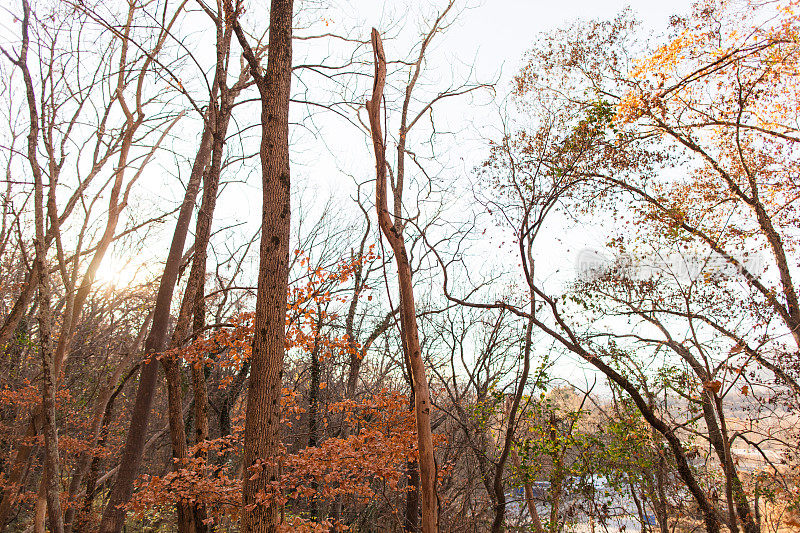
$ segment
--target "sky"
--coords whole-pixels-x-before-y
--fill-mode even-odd
[[[437,127],[458,132],[452,140],[452,148],[444,146],[448,139],[441,139],[440,157],[454,179],[474,173],[474,168],[486,158],[487,139],[500,137],[500,107],[510,88],[510,80],[520,68],[524,54],[534,43],[540,33],[555,29],[580,18],[612,19],[628,6],[642,22],[645,30],[664,31],[671,15],[689,12],[692,4],[687,0],[669,2],[609,0],[565,0],[553,1],[531,0],[468,0],[456,3],[457,14],[451,27],[436,38],[427,54],[425,85],[417,89],[417,94],[433,93],[447,86],[451,77],[459,77],[474,67],[474,79],[483,82],[495,82],[497,98],[454,98],[437,104],[436,115]],[[418,28],[427,28],[434,17],[446,4],[446,0],[424,1],[394,0],[340,0],[339,10],[331,13],[331,31],[340,31],[344,28],[364,28],[361,36],[357,30],[353,37],[367,38],[370,26],[382,32],[388,60],[403,58],[420,39]],[[345,200],[350,194],[354,176],[362,182],[373,172],[374,161],[364,134],[334,120],[336,134],[327,136],[328,153],[314,153],[310,159],[300,154],[296,159],[296,175],[311,182],[314,189],[325,191],[324,197],[341,197]],[[579,250],[588,246],[600,247],[608,235],[600,228],[594,231],[583,228],[580,235],[582,242],[571,243],[569,257],[560,253],[566,267],[572,264]],[[372,80],[367,80],[361,89],[366,100]]]
[[[534,43],[539,33],[558,28],[578,18],[611,19],[629,6],[647,29],[665,29],[670,15],[688,12],[692,3],[687,0],[676,0],[671,2],[608,0],[565,0],[553,1],[531,0],[467,0],[457,2],[455,9],[460,9],[451,26],[434,40],[426,56],[427,86],[433,91],[445,87],[451,76],[459,76],[474,67],[474,79],[484,82],[495,82],[499,103],[509,93],[511,79],[521,66],[524,54]],[[407,57],[408,52],[420,39],[418,28],[428,28],[433,17],[446,5],[446,0],[338,0],[337,9],[328,10],[332,32],[350,32],[354,38],[368,39],[369,27],[376,27],[384,36],[388,61]],[[490,135],[497,132],[497,105],[477,106],[470,98],[451,99],[439,106],[438,119],[463,131],[462,140]],[[350,147],[359,134],[355,132],[342,132],[341,137],[330,139],[336,162],[315,155],[311,164],[318,168],[308,173],[331,175],[346,169],[347,173],[357,172],[352,166],[361,166],[360,160],[372,156],[367,152],[354,154]],[[350,178],[342,175],[329,179],[331,193],[341,191]],[[487,126],[496,128],[494,132],[477,132]],[[310,163],[301,159],[296,160],[301,167]],[[363,90],[366,99],[369,87],[365,84]],[[347,161],[356,156],[360,162]],[[340,167],[330,172],[331,165]]]
[[[610,19],[626,7],[630,7],[648,27],[663,27],[670,15],[689,11],[692,2],[685,0],[662,1],[646,0],[487,0],[479,1],[471,0],[458,18],[457,22],[447,33],[439,46],[442,50],[456,53],[465,60],[474,56],[481,74],[491,74],[503,67],[506,80],[512,75],[525,51],[530,47],[538,32],[553,29],[577,18],[589,18]],[[389,0],[385,2],[378,0],[352,0],[354,7],[362,14],[367,25],[381,27],[407,5],[415,2]]]
[[[533,45],[539,33],[554,29],[578,18],[612,18],[628,5],[648,28],[664,28],[670,15],[689,10],[690,2],[686,0],[671,2],[608,0],[562,0],[558,1],[524,0],[467,0],[458,2],[455,9],[460,9],[451,27],[437,37],[428,53],[426,85],[420,88],[420,95],[427,89],[434,92],[447,84],[449,77],[463,73],[474,67],[474,78],[481,81],[495,81],[499,102],[508,93],[510,80],[519,68],[525,51]],[[317,121],[325,130],[326,150],[298,148],[293,158],[295,183],[313,191],[306,203],[321,206],[326,198],[333,197],[348,207],[354,180],[366,181],[374,171],[374,163],[368,143],[363,133],[333,116]],[[324,15],[331,23],[330,32],[351,32],[353,37],[367,38],[370,27],[377,27],[387,38],[385,45],[390,60],[404,57],[419,40],[419,28],[427,28],[431,19],[445,4],[445,0],[339,0],[320,4],[335,6],[325,10]],[[467,176],[484,157],[487,138],[498,137],[498,102],[476,107],[470,98],[454,98],[438,108],[436,120],[459,133],[452,139],[458,149],[442,148],[441,159],[452,158],[446,172]],[[252,173],[245,184],[224,190],[218,206],[219,220],[216,227],[245,220],[250,227],[259,219],[261,205],[257,173]],[[574,239],[552,256],[560,260],[553,268],[569,269],[580,249],[600,244],[606,237],[601,227],[596,231],[582,229],[579,243]],[[178,187],[164,188],[163,176],[154,171],[148,193],[161,196],[165,202],[178,202],[181,191]],[[104,262],[100,276],[121,283],[120,270],[133,271],[132,266],[124,267],[124,258],[116,254],[112,260]],[[490,245],[496,249],[503,244],[505,237],[497,234]],[[363,86],[359,88],[366,100],[371,80],[362,80]],[[157,264],[162,253],[157,247],[151,249],[153,262]],[[330,43],[321,38],[313,44],[324,50]],[[314,5],[315,0],[308,0],[297,5]],[[166,237],[170,224],[164,226]],[[251,20],[254,32],[258,25]],[[253,115],[241,119],[248,121]]]
[[[519,68],[525,51],[533,45],[539,33],[557,28],[578,18],[611,19],[628,5],[643,22],[645,28],[664,29],[670,15],[688,11],[691,4],[686,0],[669,2],[606,0],[482,0],[467,0],[456,3],[461,10],[452,26],[434,42],[427,55],[429,61],[425,87],[433,94],[452,77],[474,66],[474,77],[481,81],[497,81],[497,92],[501,100],[508,91],[509,81]],[[335,118],[319,119],[326,131],[327,151],[298,150],[294,157],[293,181],[312,189],[312,200],[319,204],[332,195],[345,203],[353,190],[353,180],[366,181],[374,174],[374,160],[363,133]],[[424,28],[447,0],[322,0],[319,4],[337,6],[324,12],[331,21],[330,32],[351,31],[355,37],[366,39],[372,26],[387,35],[386,50],[390,60],[406,56],[408,51],[419,39],[419,28]],[[474,106],[469,97],[449,100],[436,119],[459,133],[451,139],[456,149],[442,148],[442,157],[460,158],[447,167],[448,173],[468,175],[485,152],[485,140],[497,123],[497,105]],[[224,191],[218,204],[218,227],[241,220],[253,227],[260,218],[260,188],[256,172],[252,172],[248,183],[230,187]],[[99,276],[123,284],[138,265],[126,266],[123,250],[106,259]],[[574,263],[573,257],[580,249],[603,238],[602,227],[596,231],[582,229],[584,242],[570,241],[556,255],[566,267]],[[164,175],[152,166],[152,188],[144,195],[174,203],[181,194],[180,187],[164,187]],[[156,269],[163,257],[173,224],[164,224],[164,242],[145,251],[151,258],[144,260]],[[0,28],[18,27],[6,9],[0,9]],[[360,89],[365,100],[372,80],[362,80]],[[503,235],[490,236],[493,241],[491,247],[502,246]],[[329,44],[320,38],[315,45],[324,50]],[[257,114],[240,117],[245,122],[252,123]],[[318,0],[308,0],[297,5],[312,4]],[[558,266],[555,259],[551,265],[554,270]]]

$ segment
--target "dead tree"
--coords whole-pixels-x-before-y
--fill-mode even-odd
[[[375,57],[375,78],[372,95],[367,104],[376,163],[376,206],[380,228],[393,250],[397,264],[400,293],[403,344],[406,348],[412,376],[417,432],[422,499],[422,532],[431,533],[438,531],[438,500],[436,490],[436,471],[431,424],[431,408],[430,395],[421,350],[417,325],[411,269],[404,239],[390,213],[388,205],[386,160],[380,113],[386,76],[386,60],[379,32],[373,28],[372,39]]]

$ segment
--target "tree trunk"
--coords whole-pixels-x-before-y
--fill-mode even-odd
[[[210,166],[204,174],[202,199],[196,222],[194,253],[191,270],[187,281],[177,322],[170,344],[170,349],[179,349],[186,339],[190,323],[194,317],[194,331],[201,332],[204,322],[204,287],[207,251],[218,191],[222,154],[231,110],[227,100],[228,91],[224,85],[224,72],[218,71],[213,85],[223,94],[217,110],[213,92],[207,127],[211,129],[212,141]],[[168,387],[168,405],[174,468],[179,469],[188,459],[187,434],[182,413],[181,374],[177,358],[172,357],[162,360]],[[191,364],[191,372],[194,396],[196,439],[198,443],[206,439],[208,435],[208,400],[202,366]],[[198,503],[181,502],[177,505],[178,525],[181,533],[203,533],[207,529],[203,521],[207,518],[204,506]],[[221,42],[225,57],[229,47],[230,35]]]
[[[32,278],[38,279],[38,308],[39,347],[42,364],[42,394],[43,430],[45,447],[43,481],[47,502],[47,510],[52,533],[63,533],[63,522],[60,498],[60,468],[56,419],[56,385],[57,377],[54,363],[51,331],[52,323],[48,268],[46,255],[47,249],[45,242],[45,207],[43,173],[38,161],[37,151],[39,131],[39,117],[36,105],[36,96],[31,75],[27,65],[27,55],[29,44],[28,34],[30,18],[30,7],[27,0],[23,0],[22,43],[17,65],[21,69],[26,90],[30,124],[30,130],[28,135],[27,156],[34,180],[35,238],[34,242],[35,256],[33,266],[34,274]],[[51,176],[48,193],[48,207],[55,207],[55,184]]]
[[[317,447],[319,443],[319,426],[318,428],[319,410],[320,372],[321,372],[319,355],[320,347],[321,321],[321,312],[318,315],[319,320],[317,324],[314,346],[311,353],[311,361],[310,368],[311,374],[309,390],[308,431],[308,447]],[[312,519],[316,519],[320,516],[319,503],[318,498],[314,495],[310,503],[310,514]],[[311,487],[315,492],[318,487],[316,479],[312,479]]]
[[[122,376],[122,372],[130,365],[131,361],[139,352],[145,333],[149,327],[151,315],[148,315],[132,345],[128,348],[125,356],[106,386],[102,388],[95,405],[90,433],[91,437],[91,446],[94,447],[99,441],[102,428],[106,423],[104,417],[115,390]],[[66,533],[70,533],[73,527],[73,521],[77,507],[74,499],[77,495],[87,469],[92,459],[91,453],[87,450],[79,455],[69,487],[69,500],[71,504],[66,510],[64,520],[64,528]]]
[[[102,458],[100,455],[95,455],[91,460],[86,477],[86,484],[83,503],[79,513],[71,521],[74,527],[79,531],[91,531],[95,530],[95,525],[91,520],[92,509],[95,495]],[[109,428],[116,398],[121,393],[126,382],[134,374],[135,368],[129,372],[111,395],[106,403],[102,419],[102,423],[96,443],[97,448],[102,448],[105,444],[109,435]]]
[[[404,524],[404,530],[408,533],[416,533],[419,529],[420,493],[420,485],[419,464],[417,460],[412,459],[407,461],[406,466],[407,487],[406,488],[406,502]],[[413,382],[411,375],[410,360],[406,356],[406,368],[407,366],[406,378],[411,388],[409,396],[409,411],[413,410],[415,406]],[[403,341],[403,348],[405,354],[409,353]],[[401,324],[402,329],[405,324]]]
[[[177,471],[185,467],[188,459],[188,451],[186,435],[182,411],[181,378],[177,358],[172,355],[161,360],[163,368],[165,373],[168,391],[168,406],[170,437],[172,448],[173,469]],[[193,511],[189,502],[184,499],[179,499],[176,508],[178,533],[195,533],[196,531]]]
[[[516,428],[516,422],[517,414],[527,381],[530,369],[530,358],[532,343],[533,321],[529,320],[526,327],[525,342],[523,349],[523,367],[517,388],[507,410],[507,418],[506,431],[503,442],[503,447],[496,463],[493,487],[496,500],[495,515],[492,526],[492,533],[498,533],[502,530],[505,518],[506,502],[503,481],[505,465],[512,450],[513,441]],[[530,310],[532,315],[535,311],[535,304],[531,303]]]
[[[33,533],[45,533],[45,526],[47,511],[46,483],[44,477],[42,477],[34,508]]]
[[[126,504],[132,493],[132,486],[138,472],[157,376],[159,363],[155,356],[164,349],[169,321],[169,312],[175,285],[177,280],[185,242],[194,205],[203,171],[210,157],[211,135],[208,127],[205,127],[181,207],[164,271],[162,275],[153,312],[153,323],[145,345],[145,351],[149,358],[144,364],[142,368],[134,406],[118,473],[107,503],[100,526],[100,533],[119,533],[124,522],[126,511],[117,507]]]
[[[407,488],[404,526],[404,530],[408,533],[416,533],[419,529],[419,512],[420,504],[419,499],[420,479],[418,462],[415,460],[409,460],[406,465]]]
[[[522,479],[524,486],[526,501],[531,519],[532,525],[532,529],[534,533],[544,533],[544,531],[536,506],[533,489],[528,479],[524,477]],[[510,457],[514,466],[517,470],[521,470],[522,465],[518,455],[514,449],[512,448],[510,452]]]
[[[6,317],[0,329],[0,351],[5,353],[14,333],[23,317],[26,313],[30,304],[32,298],[38,285],[38,281],[33,272],[30,272],[24,285],[23,285],[20,293],[15,301],[11,311]]]
[[[431,411],[430,395],[422,357],[416,318],[415,304],[410,264],[402,234],[392,221],[388,207],[385,148],[382,133],[380,111],[386,74],[386,61],[380,36],[377,30],[372,28],[372,42],[376,60],[375,75],[372,97],[367,105],[376,160],[376,207],[381,230],[392,248],[397,263],[404,328],[403,333],[408,350],[414,388],[421,485],[422,515],[422,533],[432,533],[438,531],[438,500],[436,490],[436,468],[430,419]]]
[[[251,370],[246,407],[243,462],[244,468],[243,503],[240,528],[242,532],[275,532],[280,518],[280,507],[272,494],[271,483],[278,481],[278,456],[280,452],[280,400],[285,350],[285,331],[288,279],[290,224],[290,168],[288,139],[292,57],[292,30],[293,0],[271,0],[267,69],[263,76],[260,71],[260,65],[234,15],[234,28],[259,90],[262,105],[261,114],[262,137],[260,150],[263,188],[262,229],[257,297],[254,321],[254,335],[250,360]]]

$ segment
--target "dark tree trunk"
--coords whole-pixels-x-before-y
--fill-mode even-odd
[[[419,531],[419,494],[420,482],[418,462],[414,460],[406,462],[407,489],[404,526],[404,530],[409,533],[414,533]]]
[[[153,313],[153,323],[145,344],[145,352],[149,358],[142,367],[134,406],[124,448],[120,461],[120,467],[101,521],[100,533],[120,533],[124,522],[126,511],[119,507],[128,502],[132,493],[133,483],[138,474],[159,366],[157,354],[163,351],[166,344],[170,307],[180,268],[186,238],[196,197],[198,193],[202,174],[210,158],[211,144],[211,134],[207,126],[203,133],[199,149],[193,167],[179,214],[164,271],[162,275]]]

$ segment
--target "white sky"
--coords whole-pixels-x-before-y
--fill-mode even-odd
[[[476,1],[472,0],[453,28],[448,31],[439,49],[457,53],[463,60],[475,56],[481,73],[493,73],[504,65],[506,79],[515,71],[522,55],[531,45],[537,33],[558,27],[576,18],[590,18],[611,19],[628,5],[648,27],[664,27],[670,15],[688,11],[692,3],[687,0],[662,1],[644,0],[625,1],[621,0],[490,0]],[[368,26],[377,26],[379,30],[409,4],[425,5],[424,3],[404,0],[351,0],[354,7]]]
[[[436,127],[458,132],[453,146],[447,146],[447,138],[440,139],[442,165],[453,178],[469,174],[485,158],[486,138],[500,138],[498,106],[509,90],[509,82],[519,69],[523,55],[534,43],[539,33],[556,29],[578,18],[612,19],[626,7],[630,7],[648,30],[665,31],[669,15],[685,13],[692,7],[689,0],[668,2],[609,0],[562,0],[558,1],[526,0],[467,0],[457,2],[456,8],[461,9],[452,26],[435,38],[426,56],[425,84],[417,89],[416,95],[433,94],[448,86],[449,77],[462,75],[474,64],[474,78],[482,82],[497,81],[497,103],[478,107],[465,96],[437,103]],[[384,42],[388,61],[407,57],[409,51],[420,39],[417,28],[428,28],[432,19],[446,4],[446,0],[340,0],[339,9],[328,10],[332,32],[364,28],[352,37],[366,39],[373,25],[390,38]],[[332,119],[337,125],[336,134],[325,136],[330,153],[313,153],[311,159],[301,152],[295,155],[293,173],[297,180],[308,180],[316,190],[323,190],[328,195],[345,199],[350,195],[354,176],[361,181],[368,179],[374,170],[371,149],[364,136],[343,122]],[[569,257],[561,256],[569,266],[578,249],[605,241],[607,233],[598,227],[596,232],[585,228],[581,232],[582,242],[572,244]],[[361,89],[365,101],[372,82],[367,79]],[[398,35],[397,26],[405,28]]]

